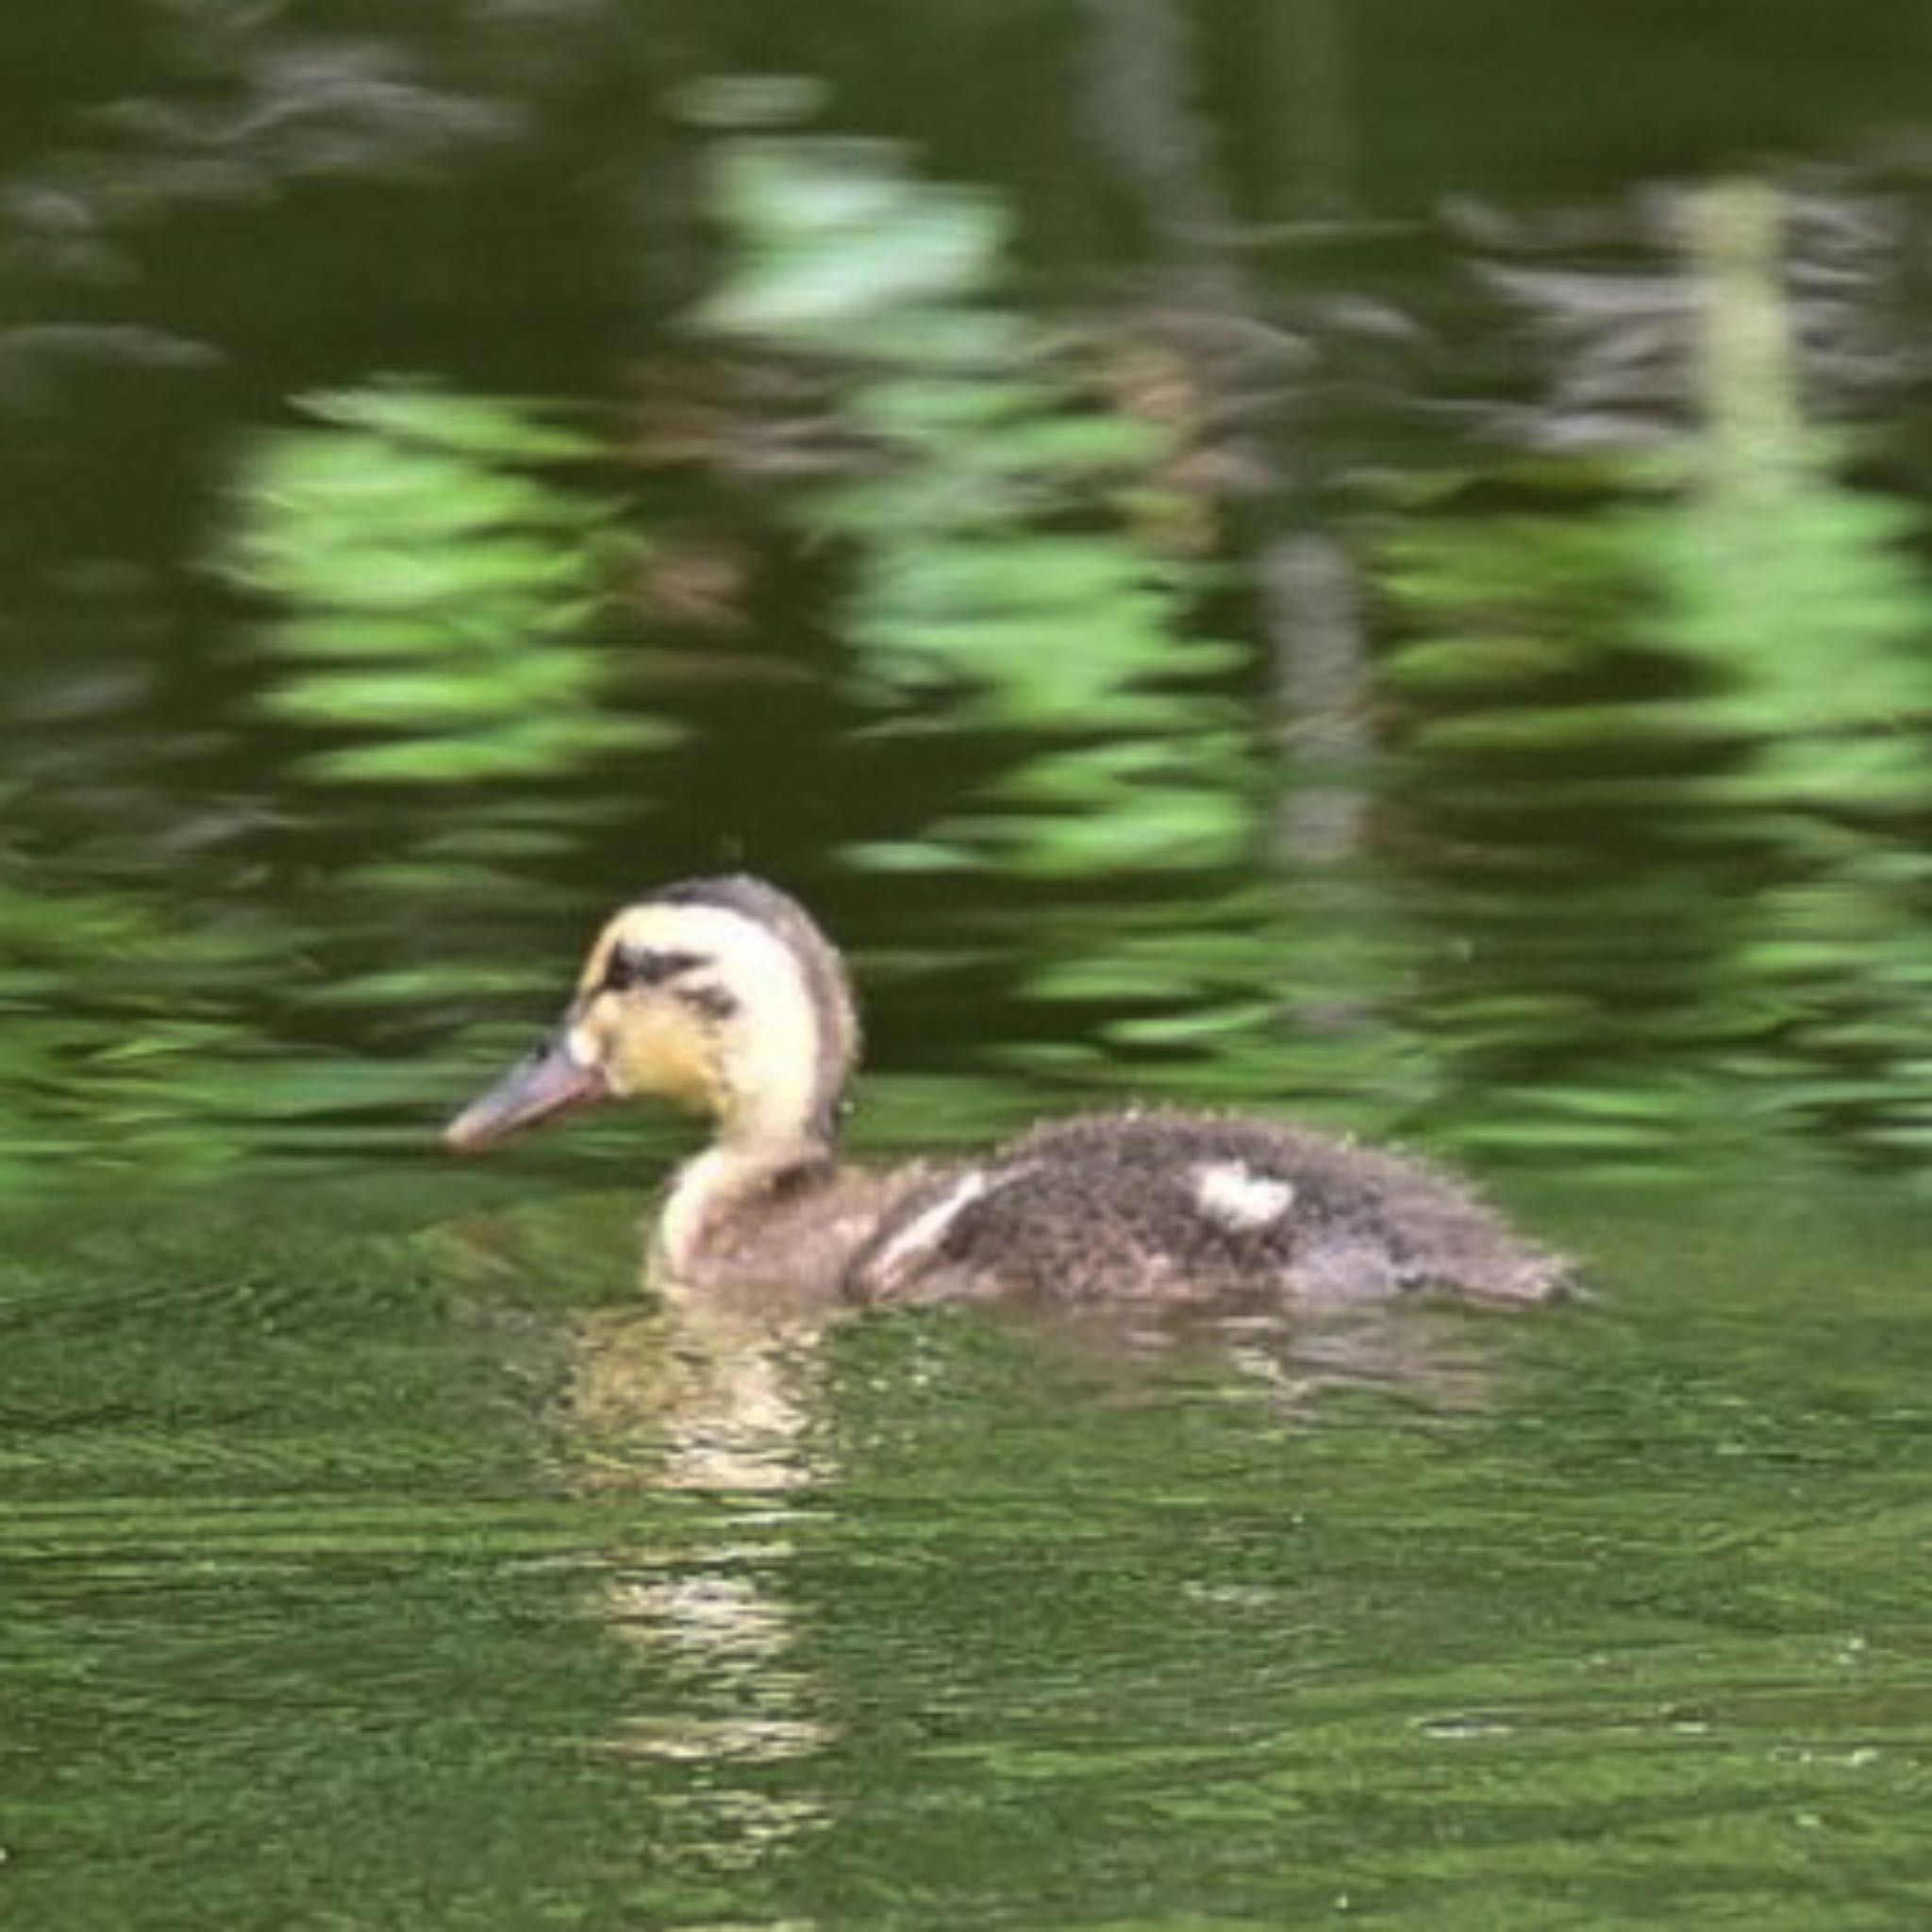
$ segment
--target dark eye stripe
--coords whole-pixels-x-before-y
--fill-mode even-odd
[[[708,963],[703,955],[621,945],[614,947],[608,961],[602,985],[605,990],[623,991],[640,986],[660,986],[697,967]]]

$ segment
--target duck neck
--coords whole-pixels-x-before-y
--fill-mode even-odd
[[[656,1247],[658,1266],[675,1280],[700,1273],[707,1248],[736,1209],[748,1204],[784,1174],[822,1166],[829,1171],[837,1160],[837,1147],[830,1139],[816,1135],[752,1136],[728,1134],[676,1170],[657,1227]]]
[[[659,1266],[674,1279],[701,1273],[707,1251],[731,1224],[733,1209],[748,1208],[782,1175],[821,1168],[829,1172],[837,1160],[839,1100],[849,1074],[852,1057],[849,1034],[831,1031],[803,995],[767,1014],[765,1024],[738,1036],[719,1062],[711,1099],[715,1109],[714,1142],[675,1174],[658,1226],[656,1250]]]
[[[841,1097],[851,1073],[850,1044],[834,1037],[808,1000],[802,997],[789,1005],[780,1004],[729,1042],[719,1061],[714,1097],[716,1147],[758,1165],[811,1156],[829,1157],[835,1150]]]

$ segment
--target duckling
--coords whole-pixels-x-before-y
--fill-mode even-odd
[[[1376,1300],[1430,1289],[1510,1304],[1541,1301],[1567,1285],[1564,1261],[1521,1237],[1462,1183],[1408,1155],[1363,1147],[1301,1126],[1162,1109],[1124,1109],[1048,1123],[978,1158],[862,1170],[841,1161],[838,1142],[844,1097],[858,1057],[860,1025],[841,957],[797,901],[761,879],[737,875],[673,883],[617,911],[595,940],[559,1028],[521,1065],[451,1121],[445,1139],[458,1151],[480,1151],[519,1129],[609,1099],[652,1093],[689,1107],[713,1122],[712,1142],[672,1177],[651,1248],[654,1277],[682,1290],[758,1283],[866,1305],[1027,1296],[1067,1303],[1214,1301],[1240,1294],[1315,1304]]]

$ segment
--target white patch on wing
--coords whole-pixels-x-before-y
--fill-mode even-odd
[[[931,1206],[917,1215],[890,1241],[872,1264],[881,1279],[890,1282],[898,1271],[912,1258],[937,1246],[948,1225],[971,1204],[985,1195],[991,1184],[985,1170],[974,1169],[962,1175]]]
[[[1261,1228],[1283,1218],[1292,1207],[1296,1193],[1292,1183],[1277,1175],[1257,1172],[1237,1159],[1198,1163],[1191,1171],[1195,1198],[1204,1214],[1241,1232]]]

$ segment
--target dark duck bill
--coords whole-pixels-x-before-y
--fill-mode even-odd
[[[480,1153],[525,1128],[577,1111],[612,1097],[602,1069],[577,1061],[571,1049],[568,1031],[560,1029],[452,1120],[443,1132],[446,1144],[463,1153]]]

